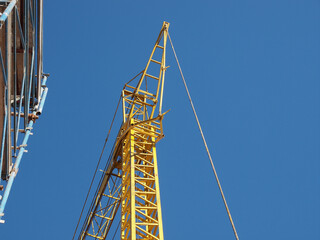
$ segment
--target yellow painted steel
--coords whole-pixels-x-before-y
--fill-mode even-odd
[[[169,23],[164,22],[145,69],[140,73],[136,87],[132,86],[133,82],[127,83],[122,92],[123,114],[123,124],[118,134],[117,139],[111,154],[111,161],[104,172],[95,195],[88,214],[78,239],[106,239],[118,209],[121,205],[121,217],[120,221],[121,229],[121,240],[134,240],[138,239],[151,240],[164,240],[163,232],[159,185],[156,151],[156,144],[163,136],[162,120],[165,113],[162,115],[162,104],[165,72],[167,68],[165,63],[167,38],[168,34]]]

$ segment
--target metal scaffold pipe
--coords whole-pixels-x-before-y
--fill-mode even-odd
[[[7,7],[3,13],[1,14],[0,19],[0,28],[1,28],[3,24],[7,19],[11,12],[15,6],[17,1],[16,0],[12,0]]]
[[[10,1],[0,1],[0,108],[0,134],[1,138],[0,165],[0,221],[4,222],[2,219],[4,212],[13,183],[18,171],[23,155],[26,150],[27,142],[32,130],[33,125],[42,113],[48,90],[46,83],[48,75],[43,73],[43,0],[12,0]]]

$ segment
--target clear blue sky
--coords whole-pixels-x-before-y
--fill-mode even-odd
[[[34,128],[35,133],[29,140],[28,152],[24,157],[6,208],[6,224],[0,226],[1,240],[42,240],[71,239],[75,226],[123,84],[143,69],[163,21],[171,22],[170,32],[196,107],[241,240],[283,240],[320,239],[320,150],[320,2],[315,0],[300,1],[292,0],[257,1],[253,0],[197,1],[98,1],[64,1],[45,1],[44,68],[51,75],[48,81],[49,92],[44,111]],[[171,109],[164,119],[165,138],[157,145],[164,230],[166,240],[216,239],[225,240],[233,239],[233,234],[198,131],[171,51],[168,47],[168,63],[170,67],[166,75],[164,110]]]

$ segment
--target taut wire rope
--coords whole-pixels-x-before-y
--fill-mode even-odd
[[[98,169],[104,152],[112,127],[118,110],[121,100],[121,94],[117,105],[116,110],[113,117],[108,133],[102,149],[102,151],[100,155],[99,160],[96,167],[91,183],[87,194],[86,197],[81,213],[79,217],[75,231],[72,239],[74,239],[80,222],[82,215],[88,199],[93,183]]]
[[[187,86],[186,82],[179,63],[173,44],[170,36],[168,31],[168,35],[173,52],[179,69],[185,88],[191,105],[193,112],[197,122],[198,127],[200,132],[209,158],[215,177],[217,183],[227,212],[229,219],[233,229],[234,234],[236,239],[239,240],[239,239],[233,220],[225,197],[216,170],[209,150],[199,121],[192,99]]]
[[[116,230],[113,236],[112,240],[114,240],[115,237],[118,231],[121,221],[120,220],[117,226]]]

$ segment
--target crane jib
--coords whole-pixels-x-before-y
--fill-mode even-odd
[[[163,240],[163,232],[159,185],[156,149],[156,143],[164,137],[162,125],[162,105],[166,65],[166,48],[169,24],[164,22],[145,68],[132,80],[127,83],[122,91],[121,97],[122,103],[123,122],[111,151],[108,163],[103,171],[97,188],[77,239],[104,239],[111,234],[117,212],[121,209],[119,222],[121,239],[146,239]]]

